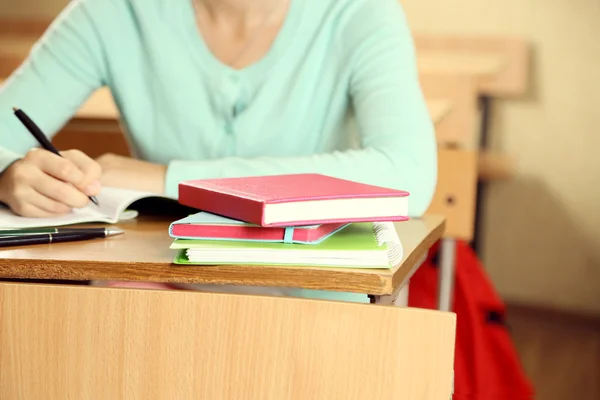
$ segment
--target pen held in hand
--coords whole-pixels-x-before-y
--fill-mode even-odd
[[[58,150],[54,147],[47,137],[35,123],[28,117],[26,113],[16,107],[13,107],[14,114],[21,122],[32,135],[40,145],[44,149],[62,157]],[[99,205],[98,200],[93,196],[87,196],[94,204]]]
[[[116,229],[105,229],[104,232],[88,232],[84,233],[78,232],[68,232],[45,234],[36,234],[12,236],[0,236],[0,247],[23,246],[27,245],[46,244],[79,241],[89,240],[119,235],[124,233],[124,231]]]

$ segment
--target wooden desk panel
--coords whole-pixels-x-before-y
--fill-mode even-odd
[[[299,400],[362,399],[417,399],[426,400],[449,399],[452,386],[456,315],[436,311],[319,300],[203,293],[182,291],[131,290],[0,283],[0,399],[44,400],[75,399],[87,400],[248,399]]]
[[[145,218],[119,223],[118,226],[126,231],[125,235],[112,238],[85,242],[55,244],[6,249],[0,249],[0,277],[22,279],[116,280],[216,284],[293,287],[322,290],[355,292],[376,295],[390,295],[402,284],[431,246],[442,237],[445,225],[445,218],[438,216],[427,216],[423,218],[395,224],[404,248],[404,260],[392,270],[374,270],[263,266],[176,266],[171,263],[176,252],[168,248],[172,241],[167,231],[170,220]]]

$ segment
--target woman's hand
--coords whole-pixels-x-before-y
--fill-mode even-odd
[[[108,153],[101,156],[96,159],[102,170],[101,182],[103,186],[128,189],[160,194],[164,193],[165,177],[167,167],[163,165],[146,162],[123,156]]]
[[[87,196],[93,196],[99,193],[101,189],[100,183],[101,169],[100,165],[79,150],[70,150],[61,152],[62,157],[48,151],[40,149],[35,149],[28,152],[26,156],[10,165],[0,176],[0,201],[8,205],[15,214],[27,217],[53,217],[69,213],[74,208],[81,208],[87,205],[90,200]]]

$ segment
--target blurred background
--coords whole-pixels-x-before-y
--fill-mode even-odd
[[[448,216],[447,240],[469,243],[479,257],[493,285],[507,305],[508,324],[523,367],[536,388],[538,399],[600,399],[600,9],[599,0],[401,0],[415,37],[421,82],[435,123],[440,147],[440,176],[437,193],[430,211]],[[69,0],[0,0],[0,80],[5,79],[21,63],[33,43]],[[62,148],[79,147],[94,156],[110,151],[127,155],[127,147],[119,132],[118,114],[107,91],[98,91],[54,140]]]

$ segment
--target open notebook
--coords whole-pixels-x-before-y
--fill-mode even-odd
[[[376,222],[374,223],[354,223],[318,244],[301,244],[219,241],[175,239],[170,248],[179,250],[173,263],[183,265],[283,265],[349,268],[366,268],[389,269],[399,264],[403,256],[403,248],[392,222]]]
[[[139,200],[146,199],[161,199],[176,202],[176,199],[143,192],[116,188],[104,187],[101,192],[97,197],[100,206],[91,203],[84,208],[75,210],[71,213],[67,215],[54,218],[28,218],[17,216],[10,210],[4,207],[0,208],[0,229],[16,229],[60,226],[83,223],[100,222],[114,224],[121,220],[126,220],[136,218],[139,212],[133,210],[127,210],[132,204]]]

